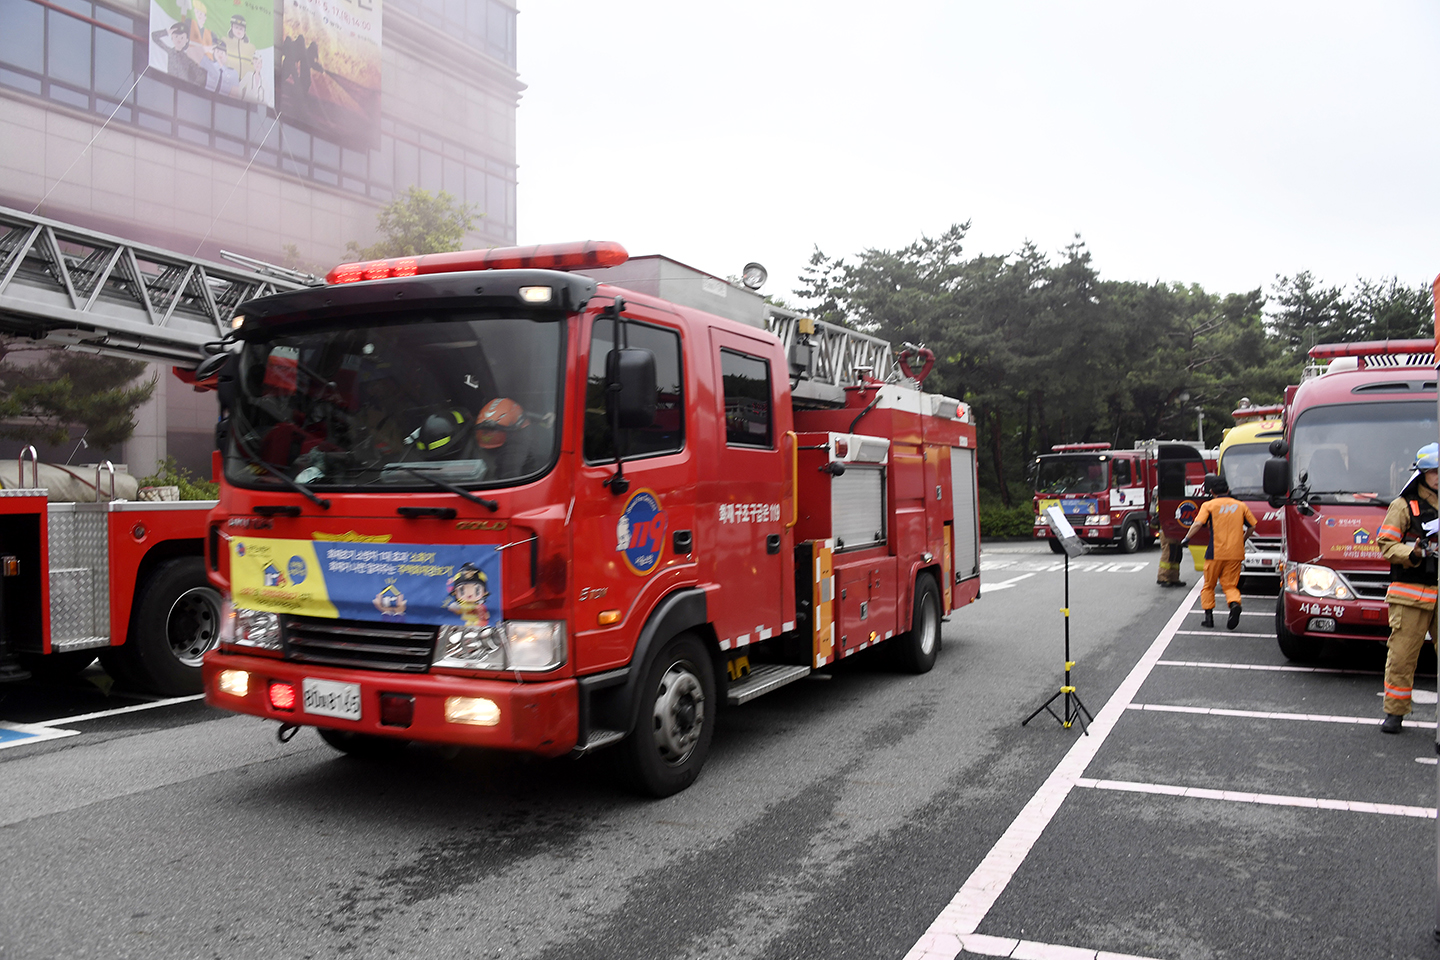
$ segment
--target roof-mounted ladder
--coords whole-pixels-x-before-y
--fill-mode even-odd
[[[823,321],[813,320],[792,310],[767,305],[766,328],[781,340],[791,366],[792,394],[799,402],[826,406],[844,405],[844,386],[861,383],[863,374],[885,382],[898,382],[901,378],[897,370],[892,346],[888,341]]]
[[[192,363],[203,355],[201,345],[225,335],[238,305],[255,298],[303,286],[287,278],[266,276],[140,244],[0,206],[0,331],[60,344],[69,349],[171,363]]]

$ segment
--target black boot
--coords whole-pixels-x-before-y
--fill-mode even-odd
[[[1395,715],[1387,714],[1380,728],[1382,733],[1391,734],[1399,734],[1402,730],[1402,725],[1403,719],[1401,715]]]
[[[1204,616],[1202,622],[1202,626],[1209,628],[1213,628],[1215,625],[1213,615],[1213,609],[1206,609],[1204,612]]]
[[[1229,612],[1226,623],[1227,630],[1234,630],[1239,623],[1242,610],[1240,602],[1231,602],[1229,605]]]

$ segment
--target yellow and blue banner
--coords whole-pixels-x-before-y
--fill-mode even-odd
[[[495,545],[432,545],[237,537],[230,544],[232,603],[242,609],[334,619],[379,620],[404,623],[488,625],[501,620],[501,553]]]

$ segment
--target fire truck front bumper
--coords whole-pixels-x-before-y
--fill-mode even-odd
[[[421,675],[333,668],[214,650],[204,658],[203,675],[207,705],[289,724],[316,726],[391,738],[511,750],[549,756],[566,754],[576,745],[578,726],[578,693],[575,679],[523,683],[434,673]]]
[[[1366,600],[1360,599],[1340,601],[1284,591],[1281,600],[1281,614],[1286,628],[1291,634],[1316,638],[1327,637],[1342,639],[1387,640],[1389,636],[1388,605],[1382,600]]]

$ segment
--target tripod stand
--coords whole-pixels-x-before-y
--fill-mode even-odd
[[[1045,702],[1022,721],[1022,727],[1043,711],[1049,712],[1064,728],[1069,729],[1074,723],[1079,722],[1083,734],[1088,736],[1088,723],[1093,723],[1093,717],[1080,699],[1069,675],[1076,662],[1070,659],[1069,600],[1069,566],[1072,549],[1083,553],[1086,546],[1075,538],[1067,523],[1064,528],[1070,535],[1061,539],[1065,547],[1064,588],[1065,605],[1062,609],[1065,620],[1064,634],[1065,654],[1065,665],[1064,682],[1056,693],[1052,694]],[[1050,705],[1063,696],[1063,716],[1052,709]]]

